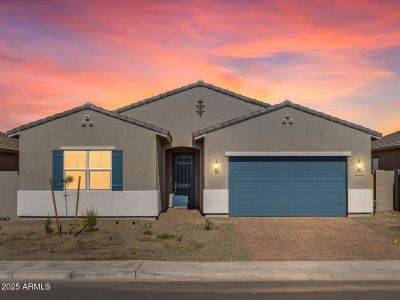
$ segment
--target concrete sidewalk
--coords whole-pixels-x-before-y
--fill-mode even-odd
[[[257,261],[243,262],[183,262],[161,261],[0,261],[0,280],[65,280],[69,279],[82,280],[158,280],[175,281],[242,280],[289,281],[320,280],[318,281],[333,280],[339,281],[392,280],[400,280],[400,261],[321,261],[261,262]]]

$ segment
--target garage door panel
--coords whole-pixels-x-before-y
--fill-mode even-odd
[[[235,216],[335,216],[346,216],[347,181],[346,176],[346,159],[339,157],[232,157],[229,163],[229,214]]]
[[[315,174],[315,172],[311,170],[290,170],[286,172],[285,177],[297,179],[295,178],[313,178]]]
[[[267,178],[272,179],[279,178],[283,178],[287,177],[287,171],[277,170],[270,170],[272,171],[264,170],[264,169],[259,172],[261,178]]]
[[[240,192],[240,190],[252,190],[257,189],[258,185],[258,183],[253,181],[254,182],[244,182],[236,181],[238,182],[234,182],[235,188],[234,186],[233,190],[236,190]]]
[[[341,190],[343,186],[343,183],[340,181],[334,181],[326,182],[328,181],[322,182],[320,181],[315,184],[315,186],[320,190],[328,189],[333,190]]]
[[[317,177],[323,178],[326,179],[333,178],[331,179],[338,178],[342,178],[342,171],[333,170],[331,171],[323,170],[325,171],[320,171],[316,172]]]
[[[285,186],[285,187],[287,190],[308,189],[313,189],[315,185],[315,181],[313,179],[303,178],[300,180],[288,180]]]

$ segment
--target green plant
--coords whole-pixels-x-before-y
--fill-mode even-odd
[[[164,233],[161,233],[157,235],[157,239],[164,240],[171,240],[175,238],[175,235],[167,232],[162,232]]]
[[[44,229],[47,234],[51,234],[53,231],[52,227],[51,226],[51,221],[50,217],[47,217],[47,218],[44,224]]]
[[[97,211],[92,208],[90,209],[86,209],[86,211],[84,215],[84,229],[85,227],[87,231],[91,232],[95,231],[95,227],[97,223],[97,218],[98,214]]]
[[[212,222],[208,219],[206,219],[206,221],[202,224],[204,229],[206,230],[210,230],[214,228],[214,223]]]
[[[141,224],[142,231],[144,235],[151,235],[153,234],[151,230],[152,226],[152,224],[150,223],[143,223],[145,224]]]

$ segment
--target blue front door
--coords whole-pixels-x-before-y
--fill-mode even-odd
[[[231,157],[229,161],[229,215],[234,216],[346,216],[347,210],[347,181],[346,158],[342,157]]]
[[[194,156],[191,154],[175,154],[174,157],[173,180],[173,189],[174,193],[173,198],[173,206],[180,206],[193,207],[195,206],[194,187]]]

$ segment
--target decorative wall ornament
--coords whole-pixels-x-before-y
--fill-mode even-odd
[[[286,125],[288,123],[291,125],[295,124],[294,123],[294,119],[291,117],[290,113],[286,113],[284,118],[282,120],[282,124]]]
[[[196,112],[199,116],[201,118],[205,111],[205,109],[204,111],[205,106],[202,100],[201,99],[197,101],[196,110]]]
[[[93,127],[94,126],[94,122],[92,121],[90,121],[90,117],[91,116],[87,115],[83,118],[85,119],[81,121],[81,125],[82,127],[86,127],[87,123],[90,127]]]

